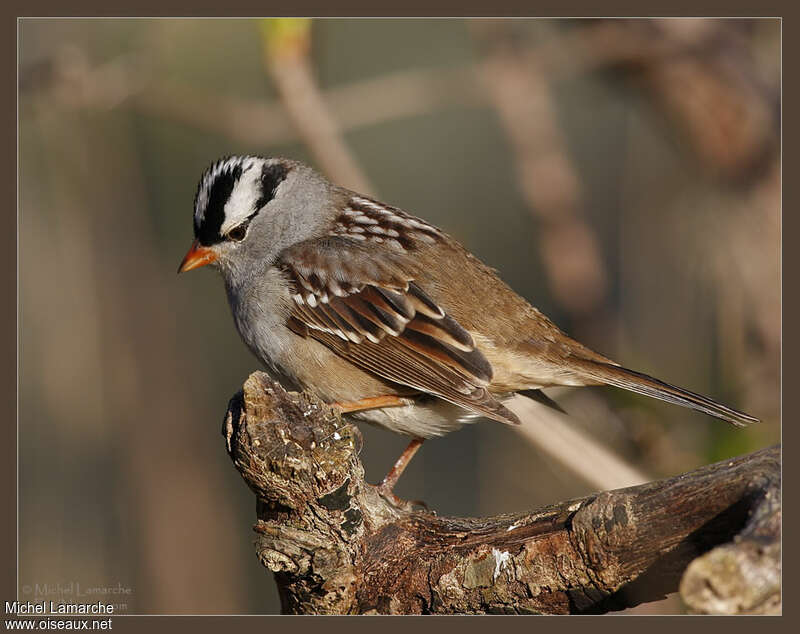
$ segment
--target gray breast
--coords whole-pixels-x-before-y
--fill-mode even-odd
[[[286,326],[290,308],[290,299],[287,284],[281,272],[274,268],[269,268],[258,276],[258,280],[250,280],[245,283],[226,282],[226,292],[236,327],[242,339],[255,356],[261,361],[272,376],[290,389],[301,388],[292,369],[291,356],[289,348],[291,333]]]

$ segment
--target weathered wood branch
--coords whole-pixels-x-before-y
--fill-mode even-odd
[[[702,612],[774,612],[780,610],[780,450],[774,447],[664,480],[567,501],[535,511],[480,519],[439,517],[431,513],[403,511],[384,501],[367,482],[357,453],[362,439],[356,427],[342,421],[334,410],[305,394],[287,393],[262,373],[254,373],[231,401],[223,429],[231,459],[257,497],[256,549],[260,562],[275,573],[284,613],[594,613],[614,610],[657,599],[676,590],[688,565],[681,589],[691,610]]]

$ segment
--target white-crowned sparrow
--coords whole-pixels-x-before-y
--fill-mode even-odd
[[[388,494],[422,439],[443,435],[480,416],[517,425],[517,416],[503,405],[503,400],[519,392],[555,406],[538,388],[550,386],[611,385],[707,413],[741,427],[758,419],[702,396],[624,368],[570,338],[498,278],[494,272],[441,230],[399,209],[332,184],[309,167],[293,160],[249,156],[225,158],[208,167],[199,184],[194,207],[194,242],[180,265],[179,272],[210,264],[221,271],[237,330],[252,351],[287,388],[309,390],[357,418],[414,438],[382,485]]]

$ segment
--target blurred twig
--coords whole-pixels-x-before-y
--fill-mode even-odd
[[[322,156],[337,169],[329,144],[341,145],[340,132],[455,106],[484,107],[492,102],[471,78],[487,71],[481,65],[396,72],[377,78],[352,82],[320,91],[314,82],[308,58],[308,35],[301,21],[289,20],[297,30],[288,29],[277,38],[264,31],[265,58],[277,85],[286,82],[281,102],[245,99],[237,96],[204,93],[158,76],[154,63],[144,55],[129,55],[92,67],[85,52],[76,46],[62,48],[50,59],[20,67],[20,88],[23,93],[44,89],[60,104],[71,107],[107,109],[126,103],[156,116],[163,116],[221,133],[242,142],[266,146],[294,141],[294,125],[305,140],[322,138],[327,146]],[[691,130],[700,155],[732,165],[746,165],[765,147],[754,132],[769,134],[776,124],[771,114],[777,106],[777,84],[760,81],[745,40],[739,29],[723,21],[659,20],[591,20],[569,29],[549,29],[546,36],[533,43],[525,40],[514,44],[515,68],[531,66],[536,84],[547,87],[542,78],[566,78],[611,67],[624,70],[632,77],[640,77],[659,99],[655,100],[674,113],[670,120]],[[683,82],[710,79],[717,90],[702,97],[683,87]],[[727,157],[724,140],[732,140],[735,152]],[[283,105],[287,96],[294,101],[288,117]],[[310,111],[325,124],[305,119]],[[748,103],[741,103],[740,92],[746,96]]]
[[[706,168],[731,182],[743,181],[747,184],[758,180],[776,148],[778,124],[779,86],[763,78],[763,74],[758,72],[753,45],[744,31],[751,23],[735,20],[697,20],[676,19],[652,21],[632,20],[611,23],[622,37],[648,37],[673,53],[659,56],[627,69],[641,78],[654,103],[684,135],[686,141]]]
[[[307,19],[282,18],[278,19],[266,19],[259,22],[262,41],[264,61],[290,119],[302,140],[312,152],[323,171],[336,182],[363,193],[371,193],[372,189],[366,176],[343,141],[336,121],[329,110],[315,80],[309,59],[311,27],[311,21]]]
[[[607,277],[595,235],[583,216],[579,175],[575,171],[558,123],[548,81],[535,57],[519,55],[511,45],[508,22],[472,22],[474,30],[487,46],[486,59],[481,69],[487,97],[497,112],[516,157],[516,167],[520,186],[531,211],[540,220],[539,245],[552,292],[560,304],[571,313],[579,316],[596,312],[605,295]]]
[[[648,482],[651,478],[615,454],[577,426],[568,422],[564,417],[541,405],[535,403],[523,397],[516,397],[510,405],[525,423],[514,429],[527,440],[573,472],[585,481],[600,490],[626,487]]]
[[[277,100],[255,100],[235,96],[201,92],[192,86],[174,81],[160,79],[151,69],[147,59],[139,56],[127,56],[91,67],[85,51],[69,45],[48,61],[21,69],[21,89],[23,93],[44,92],[53,105],[70,108],[101,110],[127,105],[155,117],[163,117],[225,135],[238,142],[261,146],[285,144],[298,139],[283,103]],[[400,71],[373,78],[351,82],[324,91],[324,100],[341,130],[346,131],[447,108],[456,104],[475,106],[485,103],[480,90],[471,80],[474,75],[472,65],[444,70],[432,69]]]

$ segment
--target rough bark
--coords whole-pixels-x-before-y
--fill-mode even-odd
[[[333,409],[305,394],[288,393],[262,373],[253,373],[231,401],[223,429],[231,459],[257,497],[256,550],[261,563],[276,574],[283,613],[595,613],[615,610],[660,598],[677,590],[688,564],[681,590],[690,609],[697,612],[774,613],[780,610],[780,449],[775,447],[702,468],[680,476],[564,502],[535,511],[484,518],[442,518],[428,512],[401,510],[386,502],[366,481],[357,453],[362,439],[356,427],[342,421]]]
[[[681,596],[691,612],[705,614],[779,614],[781,607],[781,544],[780,540],[781,510],[780,492],[777,487],[769,487],[756,501],[745,526],[730,543],[724,543],[692,561],[683,576],[680,586]]]

